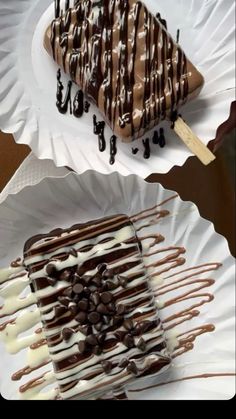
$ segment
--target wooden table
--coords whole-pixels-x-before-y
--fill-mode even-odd
[[[189,158],[183,167],[174,167],[168,174],[164,175],[154,174],[148,178],[148,181],[161,183],[165,188],[177,191],[182,199],[194,202],[197,206],[201,215],[214,223],[216,231],[225,236],[229,243],[231,253],[235,256],[235,189],[235,129],[225,137],[223,144],[216,153],[216,159],[210,166],[205,167],[194,157]],[[29,147],[24,145],[16,145],[12,136],[0,133],[0,191],[3,189],[21,163],[30,152]]]

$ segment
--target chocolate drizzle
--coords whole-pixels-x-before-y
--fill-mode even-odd
[[[84,96],[83,91],[79,89],[76,94],[74,98],[73,105],[73,115],[78,118],[82,116],[84,111]]]
[[[144,150],[144,156],[143,154],[144,159],[149,159],[151,154],[150,143],[150,141],[148,137],[147,139],[143,140]]]
[[[117,153],[117,145],[116,147],[117,137],[114,135],[113,135],[110,140],[110,165],[113,165],[115,162],[115,157]]]
[[[132,154],[135,155],[139,152],[139,149],[137,148],[132,148]]]
[[[74,8],[68,8],[64,14],[51,23],[51,34],[50,39],[52,54],[54,58],[80,87],[84,93],[97,105],[114,132],[122,138],[134,139],[142,136],[144,132],[166,117],[182,103],[186,100],[188,93],[187,59],[180,47],[176,45],[166,31],[166,21],[158,14],[156,19],[140,1],[122,0],[98,1],[82,0],[75,3]],[[145,55],[138,43],[144,43]],[[73,40],[70,46],[68,39]],[[145,36],[139,38],[139,33]]]
[[[98,123],[95,115],[93,117],[93,122],[94,130],[93,130],[95,135],[98,135],[98,142],[99,150],[100,152],[104,152],[106,148],[106,142],[104,134],[105,124],[105,122],[103,121],[98,121]]]
[[[60,0],[54,0],[55,12],[55,18],[59,18],[60,14],[60,9],[61,11],[60,4]]]
[[[56,99],[57,97],[56,105],[60,113],[65,114],[68,110],[68,106],[70,103],[70,113],[72,113],[71,104],[71,91],[72,83],[70,80],[68,83],[64,100],[63,97],[63,93],[62,93],[64,89],[63,83],[61,81],[61,71],[62,70],[58,69],[57,76],[57,90]]]

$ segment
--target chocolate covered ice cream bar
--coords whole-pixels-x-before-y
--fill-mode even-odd
[[[45,334],[59,389],[60,397],[64,399],[84,399],[97,398],[111,390],[123,387],[137,378],[157,374],[169,366],[170,362],[165,339],[154,298],[141,254],[141,244],[136,235],[133,225],[126,215],[117,215],[87,223],[75,225],[69,229],[57,229],[48,234],[35,236],[26,242],[24,250],[24,264],[29,273],[32,289],[36,296]]]
[[[78,0],[73,8],[69,8],[65,13],[52,21],[45,34],[44,43],[45,48],[58,64],[76,82],[91,101],[96,104],[104,118],[116,135],[124,141],[128,142],[140,137],[164,119],[171,119],[181,105],[198,94],[203,84],[203,77],[187,58],[179,45],[175,43],[161,22],[149,12],[143,2],[132,0],[106,0],[102,1],[84,0]]]

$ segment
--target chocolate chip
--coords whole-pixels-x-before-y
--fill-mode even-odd
[[[91,312],[95,311],[96,309],[96,307],[94,303],[92,302],[90,302],[89,305],[89,309],[87,309]]]
[[[119,281],[119,284],[124,288],[126,288],[128,281],[128,279],[126,277],[119,275],[117,277]]]
[[[78,304],[78,308],[81,310],[86,312],[88,309],[89,304],[87,299],[83,299],[79,301]]]
[[[107,326],[109,324],[111,319],[109,319],[111,318],[105,315],[103,315],[103,321]]]
[[[57,280],[55,278],[47,277],[47,281],[50,286],[54,286],[56,284]]]
[[[101,331],[102,327],[103,327],[103,323],[102,322],[98,322],[98,323],[94,325],[94,326],[97,331]]]
[[[70,299],[68,297],[60,296],[59,295],[58,300],[63,306],[68,307],[69,303],[70,303]]]
[[[116,307],[114,303],[112,303],[112,302],[108,304],[107,307],[110,312],[113,313],[116,311]]]
[[[99,264],[97,267],[97,271],[100,273],[102,273],[106,270],[107,266],[105,263],[101,263],[103,264]]]
[[[119,324],[123,322],[123,317],[116,315],[112,318],[112,325],[114,326]]]
[[[97,324],[100,320],[101,317],[99,313],[97,312],[91,312],[90,314],[89,312],[88,319],[92,324]]]
[[[69,309],[72,315],[75,316],[77,314],[78,310],[78,308],[76,304],[71,304],[69,307]]]
[[[46,273],[50,276],[55,274],[57,270],[56,269],[55,265],[51,263],[49,263],[46,268]]]
[[[113,290],[117,288],[117,284],[113,281],[112,280],[108,280],[106,281],[107,289],[109,290]]]
[[[142,338],[140,338],[136,346],[142,351],[144,352],[146,349],[146,343],[144,339]]]
[[[91,281],[92,277],[87,275],[88,276],[83,276],[81,279],[84,284],[84,285],[88,286]]]
[[[94,292],[91,297],[91,301],[95,304],[96,307],[99,303],[100,301],[100,296],[98,292]]]
[[[149,331],[150,330],[154,327],[155,323],[150,321],[145,321],[138,323],[135,327],[136,336],[137,335],[142,335]]]
[[[87,351],[87,345],[85,341],[79,341],[78,346],[79,351],[82,355],[83,354]]]
[[[117,307],[117,313],[118,315],[122,315],[126,313],[126,306],[122,304],[119,304]]]
[[[63,306],[56,306],[54,309],[55,317],[60,317],[65,314],[66,310],[67,311],[65,307]]]
[[[66,288],[63,292],[63,295],[69,298],[71,298],[73,294],[73,292],[72,287],[70,287]]]
[[[123,344],[128,348],[130,349],[134,347],[135,346],[134,341],[134,340],[133,336],[132,336],[128,334],[126,334],[123,340]]]
[[[135,375],[139,374],[138,373],[138,370],[136,365],[134,361],[131,361],[127,367],[127,371]]]
[[[76,294],[80,294],[82,293],[84,289],[82,285],[83,284],[78,283],[74,285],[73,288],[73,292]]]
[[[114,275],[113,270],[111,269],[105,269],[102,274],[103,278],[112,278]]]
[[[75,320],[79,323],[83,324],[87,319],[87,317],[86,313],[81,311],[82,312],[79,312],[75,318]]]
[[[122,368],[126,368],[129,364],[129,362],[127,358],[124,358],[119,362],[118,367]]]
[[[92,282],[92,284],[98,288],[101,286],[101,281],[102,283],[101,279],[102,278],[100,278],[96,276],[96,277],[93,278],[91,282]]]
[[[96,291],[97,290],[97,286],[95,285],[90,285],[89,288],[90,292],[92,292],[92,293]]]
[[[96,336],[92,334],[90,334],[90,335],[86,337],[86,343],[87,343],[92,346],[96,346],[98,342]]]
[[[77,257],[77,251],[73,248],[72,248],[69,253],[73,256],[76,257]]]
[[[109,311],[106,306],[106,305],[102,303],[98,305],[97,308],[97,312],[101,313],[102,314],[108,314],[109,312]]]
[[[103,345],[103,342],[104,344],[106,338],[106,334],[104,333],[101,333],[95,337],[97,337],[97,342],[98,340],[99,345]]]
[[[63,340],[67,341],[65,342],[69,341],[74,332],[73,329],[69,328],[65,328],[62,330],[62,334]]]
[[[73,285],[77,283],[77,282],[81,282],[82,278],[76,273],[74,273],[72,282],[73,284]]]
[[[111,362],[109,361],[104,360],[104,361],[101,362],[101,365],[105,373],[108,374],[111,372],[113,366]]]
[[[96,355],[100,355],[102,352],[102,351],[101,347],[97,345],[97,347],[96,345],[93,349],[93,353]]]
[[[84,290],[83,289],[85,295],[88,296],[92,293],[91,292],[89,288],[87,287],[85,287]]]
[[[124,337],[126,333],[127,332],[121,331],[119,331],[119,330],[114,333],[114,334],[118,341],[123,341]]]
[[[76,271],[79,276],[83,276],[85,272],[84,268],[82,267],[84,266],[79,266]]]
[[[106,304],[110,303],[113,299],[113,295],[109,292],[103,292],[101,295],[101,301],[105,304]]]
[[[134,325],[134,323],[132,319],[126,319],[124,322],[124,326],[126,330],[130,330],[129,331],[133,329]]]
[[[71,271],[67,269],[63,271],[60,273],[59,279],[65,281],[69,281],[69,280],[71,276]]]
[[[87,336],[91,334],[92,334],[92,327],[87,325],[83,326],[81,326],[79,330],[80,330],[80,332],[86,336]]]

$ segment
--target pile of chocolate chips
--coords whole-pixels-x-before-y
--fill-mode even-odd
[[[121,342],[129,349],[136,347],[144,352],[146,349],[146,343],[142,336],[157,325],[157,321],[144,321],[138,324],[126,316],[132,309],[130,306],[117,303],[111,291],[120,286],[126,288],[129,280],[124,276],[114,274],[113,270],[107,268],[107,264],[100,264],[95,275],[86,275],[82,267],[76,266],[59,271],[58,272],[52,260],[47,266],[46,271],[48,275],[47,279],[51,286],[58,280],[68,281],[69,285],[58,298],[59,305],[54,308],[56,319],[69,312],[78,323],[79,330],[85,336],[84,340],[79,341],[78,348],[81,354],[88,353],[92,353],[99,356],[103,351],[108,330],[114,330],[114,335],[117,342]],[[118,367],[136,375],[138,371],[135,363],[124,358],[119,364]],[[67,343],[75,332],[75,329],[66,327],[62,329],[62,337]],[[109,373],[113,367],[112,361],[102,361],[101,364],[104,372]],[[72,249],[71,254],[77,257],[77,253]],[[124,330],[119,330],[119,326],[123,326]]]

